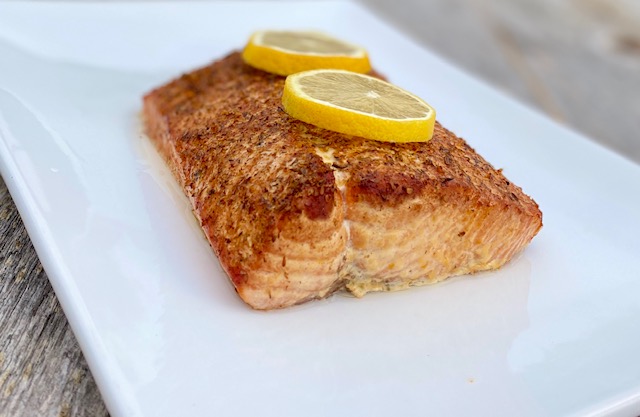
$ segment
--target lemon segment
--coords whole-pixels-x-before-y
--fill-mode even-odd
[[[292,117],[319,127],[345,134],[386,142],[426,142],[432,138],[435,124],[435,110],[420,98],[388,82],[366,75],[340,70],[313,70],[290,75],[286,78],[282,100],[284,110]]]
[[[370,72],[371,68],[367,52],[360,47],[329,36],[320,32],[270,31],[258,31],[251,36],[242,53],[242,57],[247,64],[262,70],[284,76],[303,71],[325,68],[342,69],[360,73]]]

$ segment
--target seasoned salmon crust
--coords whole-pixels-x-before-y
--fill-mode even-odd
[[[437,123],[433,138],[427,143],[384,143],[332,132],[293,119],[282,110],[281,97],[285,78],[249,67],[236,51],[213,64],[184,75],[145,95],[143,113],[146,131],[186,193],[207,238],[241,298],[256,310],[280,308],[327,296],[337,290],[346,289],[359,297],[370,291],[394,290],[440,281],[451,276],[499,268],[525,247],[542,227],[542,215],[536,203],[474,151],[466,142]]]

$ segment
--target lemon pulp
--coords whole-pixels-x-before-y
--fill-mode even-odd
[[[340,70],[313,70],[289,75],[285,82],[282,101],[285,111],[294,118],[330,130],[342,133],[381,141],[398,142],[424,142],[430,140],[433,134],[435,123],[435,110],[420,98],[390,83],[371,76]]]
[[[243,58],[246,63],[256,68],[273,73],[286,76],[294,73],[313,69],[328,68],[342,69],[362,73],[370,72],[371,68],[367,52],[362,48],[320,32],[306,31],[280,31],[267,30],[256,32],[251,36],[242,53]]]

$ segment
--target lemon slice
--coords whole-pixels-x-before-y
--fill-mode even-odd
[[[287,75],[308,70],[324,68],[333,68],[365,73],[371,69],[367,53],[363,48],[348,43],[319,32],[291,31],[276,31],[268,30],[255,32],[250,38],[242,54],[244,60],[247,64],[262,70],[281,75]]]
[[[282,101],[285,110],[290,116],[308,123],[333,131],[380,141],[395,142],[426,142],[432,138],[435,122],[435,110],[418,97],[392,84],[370,76],[341,70],[313,70],[289,75],[285,82]]]

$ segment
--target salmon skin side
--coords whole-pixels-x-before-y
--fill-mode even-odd
[[[143,114],[146,131],[186,193],[206,236],[241,298],[251,307],[265,310],[285,307],[328,296],[343,288],[359,297],[371,291],[388,291],[437,282],[451,276],[499,268],[525,247],[542,227],[542,214],[537,204],[453,133],[436,123],[433,139],[425,143],[385,143],[345,135],[306,124],[285,114],[280,102],[285,78],[244,65],[239,53],[234,52],[215,63],[182,76],[148,93],[144,98]]]

